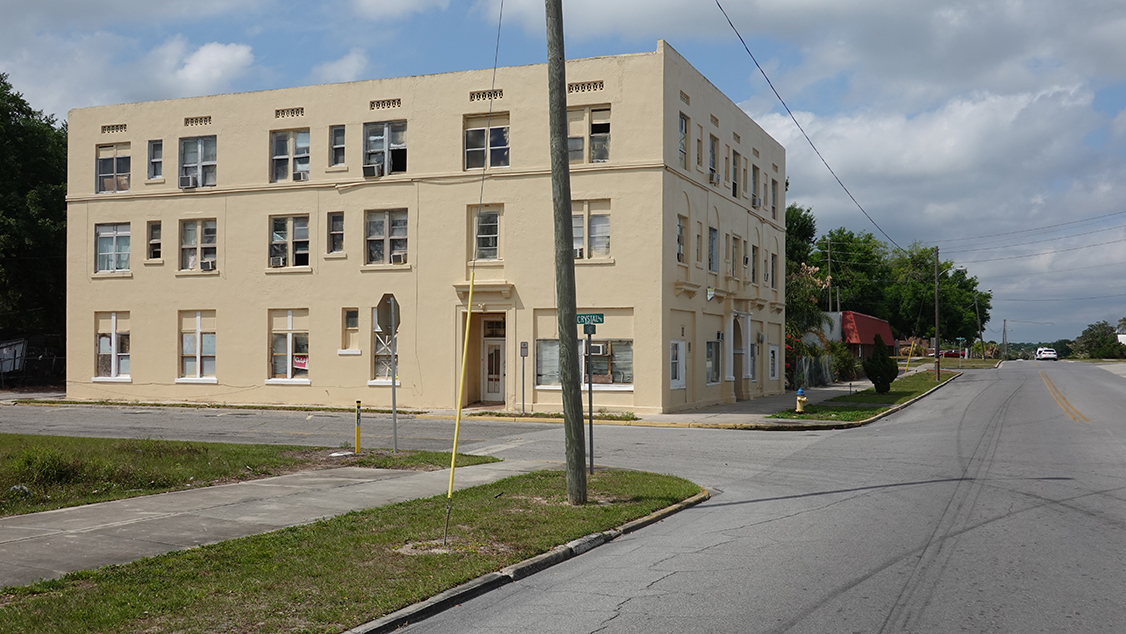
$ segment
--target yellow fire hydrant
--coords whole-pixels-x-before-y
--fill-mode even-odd
[[[804,405],[808,400],[806,396],[804,396],[804,391],[802,388],[798,388],[796,395],[796,413],[804,413]]]

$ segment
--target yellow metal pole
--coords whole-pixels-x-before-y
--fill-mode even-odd
[[[458,395],[453,448],[451,454],[451,463],[447,500],[452,499],[459,432],[465,383],[472,308],[472,301],[475,278],[475,268],[471,272],[467,305],[465,328]]]

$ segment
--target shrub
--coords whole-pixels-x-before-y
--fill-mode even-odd
[[[898,377],[898,366],[896,361],[889,356],[888,349],[878,333],[875,337],[873,351],[869,358],[864,361],[863,365],[866,375],[873,382],[876,394],[887,394],[890,390],[890,385]]]
[[[856,380],[859,376],[861,366],[859,360],[848,348],[847,344],[837,341],[829,342],[828,346],[833,358],[832,363],[832,369],[838,380],[846,381]]]

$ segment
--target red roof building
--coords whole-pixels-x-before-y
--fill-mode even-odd
[[[867,358],[873,350],[875,335],[879,334],[885,344],[891,348],[894,344],[889,322],[867,315],[850,311],[842,311],[841,316],[841,341],[848,345],[850,350],[860,358]]]

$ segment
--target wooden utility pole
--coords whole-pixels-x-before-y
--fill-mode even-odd
[[[934,348],[935,354],[935,361],[934,365],[936,382],[940,381],[940,369],[941,361],[939,323],[939,249],[936,245],[934,252],[935,282],[935,344]]]
[[[568,502],[574,505],[585,504],[587,500],[587,483],[584,468],[585,459],[581,381],[579,369],[573,242],[572,211],[567,137],[566,90],[562,5],[561,0],[546,0],[550,147],[553,203],[557,322],[564,422]]]

